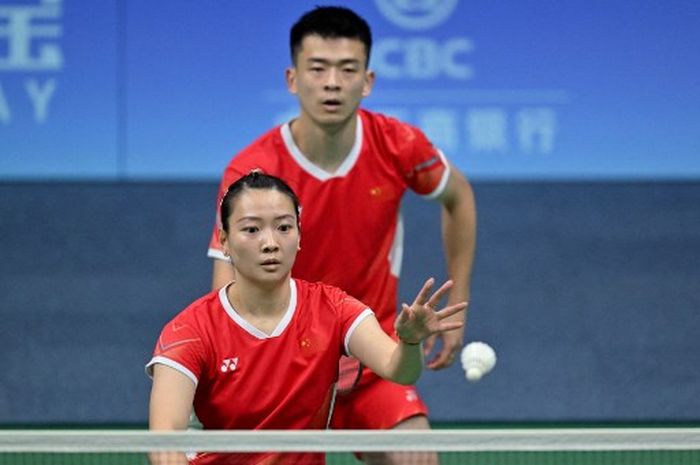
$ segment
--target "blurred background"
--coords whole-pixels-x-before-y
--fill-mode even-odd
[[[333,2],[354,8],[373,26],[374,42],[370,66],[377,72],[377,84],[363,106],[394,115],[421,127],[473,183],[480,219],[467,339],[491,343],[499,357],[495,370],[475,385],[467,382],[460,367],[424,375],[419,386],[437,423],[559,422],[700,423],[700,60],[700,3],[689,1],[620,0],[491,2],[483,0],[349,0]],[[143,372],[162,325],[193,300],[209,290],[211,267],[206,251],[213,223],[218,179],[229,158],[272,126],[295,116],[297,105],[284,86],[284,68],[290,65],[288,31],[295,20],[318,1],[272,1],[0,0],[0,341],[0,425],[145,425],[150,382]],[[409,194],[404,204],[406,235],[400,296],[407,301],[427,275],[444,276],[437,206]]]

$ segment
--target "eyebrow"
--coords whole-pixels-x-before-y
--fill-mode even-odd
[[[307,62],[323,64],[337,64],[341,65],[350,64],[361,64],[361,59],[350,58],[342,59],[335,61],[330,60],[325,58],[313,57],[307,58]]]
[[[242,217],[235,221],[238,223],[244,221],[262,221],[264,220],[260,217],[252,215]],[[282,214],[284,215],[279,215],[275,217],[274,216],[274,221],[277,221],[285,219],[289,219],[293,220],[295,219],[295,215],[291,214]]]

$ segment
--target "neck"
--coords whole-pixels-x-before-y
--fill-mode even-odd
[[[355,143],[358,116],[354,113],[350,119],[337,125],[321,126],[313,122],[303,114],[292,122],[290,128],[295,143],[305,157],[315,165],[329,172],[334,172],[348,156]]]
[[[239,314],[243,316],[252,316],[260,318],[273,317],[284,314],[289,304],[291,293],[290,277],[288,276],[281,281],[273,284],[267,285],[254,284],[248,281],[245,277],[238,275],[237,280],[228,287],[227,292],[228,299]]]

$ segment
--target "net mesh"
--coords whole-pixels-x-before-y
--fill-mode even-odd
[[[391,453],[393,463],[421,465],[425,464],[558,465],[700,465],[700,428],[635,428],[623,429],[593,428],[588,429],[555,429],[403,431],[209,431],[166,433],[135,431],[0,431],[0,465],[81,465],[85,464],[108,465],[121,464],[146,465],[152,462],[161,465],[187,464],[186,453],[193,464],[339,464],[359,464],[356,454],[376,463],[387,463],[386,454]]]

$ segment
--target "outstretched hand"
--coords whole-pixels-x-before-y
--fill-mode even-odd
[[[427,359],[426,364],[427,368],[433,370],[440,370],[450,367],[458,357],[463,345],[463,331],[450,331],[433,335],[424,341],[423,346],[424,354]],[[433,353],[436,347],[439,348]]]
[[[425,283],[410,306],[404,303],[395,323],[395,331],[402,342],[409,344],[417,344],[434,334],[450,331],[461,328],[463,324],[462,322],[448,322],[442,320],[465,309],[468,304],[463,302],[448,306],[436,312],[436,309],[445,293],[454,285],[451,280],[446,281],[438,290],[431,294],[435,282],[434,278],[429,278]]]

